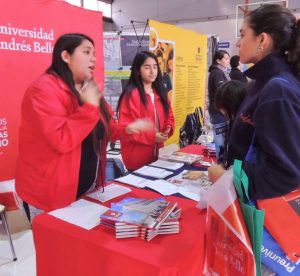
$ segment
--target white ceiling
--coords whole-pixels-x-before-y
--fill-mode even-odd
[[[256,0],[242,1],[244,0],[150,0],[114,0],[112,7],[112,18],[118,29],[122,29],[131,28],[131,20],[143,22],[150,18],[163,22],[176,23],[174,24],[180,23],[197,22],[213,20],[220,20],[224,19],[235,18],[236,8],[237,5],[248,3],[267,2],[271,0],[260,1]],[[288,7],[296,12],[300,12],[300,0],[288,0]]]

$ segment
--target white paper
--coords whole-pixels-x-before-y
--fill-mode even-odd
[[[117,184],[112,183],[104,188],[104,193],[102,188],[100,188],[90,193],[86,194],[86,196],[100,201],[103,202],[105,202],[112,199],[124,194],[128,193],[128,192],[132,191],[131,189]]]
[[[62,220],[67,222],[89,230],[98,225],[100,221],[100,215],[104,213],[108,208],[102,205],[95,203],[82,199],[79,200],[64,208],[58,209],[48,213],[49,214]]]
[[[163,180],[157,180],[153,181],[149,180],[150,181],[146,182],[146,187],[148,187],[159,192],[160,193],[164,195],[171,195],[175,193],[177,193],[178,187],[175,185],[167,181]]]
[[[196,201],[199,201],[200,199],[200,194],[201,190],[192,185],[185,185],[181,187],[178,187],[178,193],[179,193],[188,198],[192,199]]]
[[[167,169],[172,170],[176,170],[182,167],[185,164],[181,163],[173,162],[162,160],[160,160],[160,159],[148,165],[151,166]]]
[[[168,171],[164,169],[153,167],[147,166],[145,166],[133,172],[139,174],[156,178],[164,178],[173,174],[173,172]]]
[[[148,180],[147,179],[130,174],[121,177],[114,180],[116,181],[130,185],[140,188],[144,188],[145,186],[144,182]]]
[[[175,144],[171,144],[169,145],[168,145],[164,147],[159,149],[159,156],[162,155],[171,153],[178,150],[179,149],[177,145]]]

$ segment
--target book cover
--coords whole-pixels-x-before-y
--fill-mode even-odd
[[[147,227],[150,228],[158,228],[168,217],[175,208],[178,203],[171,203],[162,198],[151,199],[129,198],[125,198],[118,203],[112,203],[111,208],[101,215],[100,219],[106,221],[122,222],[124,223]]]
[[[185,170],[180,173],[181,174],[175,175],[175,176],[168,179],[167,181],[178,186],[190,185],[201,188],[205,189],[209,189],[210,188],[212,184],[208,177],[207,172],[203,171],[191,170]]]
[[[171,161],[176,162],[188,164],[193,164],[193,163],[204,159],[202,155],[194,154],[187,153],[179,151],[175,151],[173,152],[168,152],[160,154],[158,158],[161,160]]]
[[[178,187],[177,192],[187,197],[196,201],[199,201],[201,197],[202,196],[209,190],[212,184],[208,177],[207,172],[194,170],[184,170],[179,174],[175,176],[168,179],[167,181],[177,186]]]

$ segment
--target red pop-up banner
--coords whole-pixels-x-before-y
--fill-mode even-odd
[[[102,15],[100,12],[90,11],[74,6],[62,1],[54,0],[41,1],[39,0],[17,0],[15,1],[0,1],[1,16],[0,21],[0,75],[1,79],[0,84],[0,181],[14,178],[16,157],[18,149],[18,130],[20,123],[20,108],[23,95],[28,85],[48,68],[51,62],[51,54],[56,40],[61,34],[72,32],[78,32],[83,33],[91,37],[95,43],[97,62],[96,66],[95,77],[103,89],[103,40]]]

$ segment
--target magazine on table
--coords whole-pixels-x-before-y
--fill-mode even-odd
[[[148,165],[150,166],[162,168],[174,171],[175,170],[179,169],[184,165],[183,163],[179,163],[168,161],[158,159],[158,160]]]
[[[89,193],[85,194],[85,196],[98,200],[102,202],[105,202],[122,195],[132,191],[130,188],[119,185],[115,183],[111,183],[110,185],[105,186],[104,191],[103,191],[102,187],[98,188],[95,190]]]
[[[101,219],[101,225],[111,228],[116,230],[116,232],[128,232],[133,231],[133,232],[137,231],[141,232],[145,232],[149,230],[150,229],[145,226],[132,224],[130,224],[122,222],[116,222],[104,219]],[[161,224],[159,229],[170,229],[177,228],[179,227],[179,223],[178,218],[174,218],[170,217],[168,219]]]
[[[133,172],[141,175],[148,176],[155,178],[165,178],[173,174],[173,172],[160,168],[148,166],[143,166],[143,167]]]
[[[127,174],[127,175],[120,177],[114,180],[116,181],[133,186],[139,188],[144,188],[145,186],[145,182],[149,180],[147,179],[142,177],[136,176],[132,174]]]
[[[173,203],[169,202],[162,198],[152,199],[147,199],[133,198],[127,197],[117,203],[112,203],[111,208],[101,215],[101,219],[104,219],[119,222],[126,222],[126,223],[139,225],[157,229],[167,218],[170,214],[176,207],[177,203]]]
[[[208,177],[208,173],[205,171],[189,170],[185,170],[181,172],[181,173],[170,178],[167,181],[174,185],[176,185],[178,188],[177,192],[189,198],[199,201],[201,196],[202,195],[209,190],[212,184]]]
[[[162,223],[160,227],[157,229],[152,229],[135,226],[129,227],[125,225],[116,225],[115,230],[116,238],[121,238],[138,237],[146,240],[149,241],[155,237],[155,236],[163,234],[175,234],[180,232],[179,221],[175,222],[167,223],[166,222]]]
[[[198,161],[203,160],[203,155],[202,155],[187,153],[179,151],[178,147],[176,145],[174,146],[173,144],[159,150],[159,154],[158,159],[162,160],[175,162],[180,163],[188,164],[190,165]]]
[[[159,234],[172,234],[179,233],[179,222],[178,220],[181,214],[181,209],[177,207],[177,203],[171,203],[162,198],[151,199],[129,198],[125,198],[119,202],[111,204],[111,208],[101,215],[100,220],[100,224],[104,226],[115,230],[116,238],[124,238],[137,237],[149,241]]]
[[[179,174],[172,177],[166,180],[155,180],[153,181],[149,180],[144,183],[146,187],[150,188],[164,195],[170,195],[178,193],[186,197],[198,202],[203,194],[210,188],[212,184],[208,177],[207,173],[208,172],[204,171],[184,170]]]
[[[216,151],[215,144],[213,143],[208,143],[210,144],[203,145],[202,151],[205,156],[212,157],[216,157]]]

